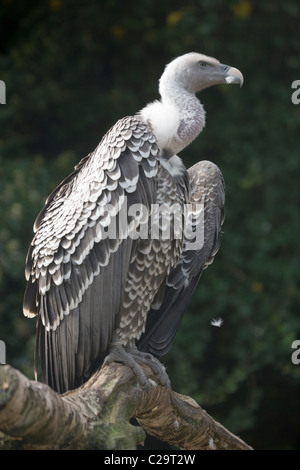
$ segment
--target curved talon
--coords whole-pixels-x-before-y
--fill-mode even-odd
[[[147,387],[149,386],[147,377],[142,367],[144,364],[148,366],[158,378],[160,383],[168,388],[170,387],[170,380],[163,365],[155,358],[151,354],[142,352],[133,347],[124,348],[124,346],[120,343],[115,342],[111,344],[108,355],[105,358],[103,365],[106,365],[112,362],[119,362],[131,368],[138,378],[140,384]]]
[[[138,363],[147,365],[159,379],[159,382],[169,388],[171,384],[165,368],[161,362],[149,353],[140,351],[134,346],[132,346],[126,349],[128,353],[132,355]]]
[[[147,377],[143,369],[134,359],[129,353],[125,351],[124,347],[120,344],[113,344],[110,349],[108,354],[104,360],[103,365],[106,365],[112,362],[119,362],[131,368],[137,377],[141,385],[148,387],[148,382]]]

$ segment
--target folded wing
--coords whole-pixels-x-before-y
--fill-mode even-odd
[[[225,188],[222,173],[216,165],[207,161],[201,161],[193,166],[188,170],[190,191],[190,199],[188,207],[186,235],[183,250],[179,261],[169,274],[161,303],[152,307],[148,314],[145,332],[138,342],[138,349],[149,352],[157,356],[165,355],[171,347],[184,314],[187,309],[202,273],[213,261],[219,249],[221,241],[221,229],[224,219]]]

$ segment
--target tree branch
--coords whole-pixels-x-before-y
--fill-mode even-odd
[[[60,395],[44,384],[29,380],[17,370],[9,366],[0,366],[0,432],[0,448],[33,449],[134,449],[145,440],[145,431],[155,437],[186,450],[214,449],[251,450],[249,446],[214,420],[191,398],[177,393],[158,384],[150,369],[145,368],[149,382],[149,388],[141,387],[132,371],[121,364],[113,363],[94,374],[88,382],[76,390]],[[135,426],[130,423],[131,418],[135,418],[141,426]]]

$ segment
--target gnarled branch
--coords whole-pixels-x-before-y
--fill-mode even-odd
[[[39,449],[134,449],[145,440],[145,431],[159,439],[175,445],[182,449],[189,450],[212,449],[252,449],[247,444],[216,422],[190,397],[184,396],[158,384],[151,371],[145,367],[149,383],[149,388],[141,387],[135,376],[129,368],[117,363],[113,363],[94,374],[88,382],[76,390],[60,395],[44,384],[29,380],[17,370],[9,366],[0,366],[0,448]],[[134,417],[141,426],[135,426],[129,422]]]

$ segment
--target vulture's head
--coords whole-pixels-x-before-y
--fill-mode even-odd
[[[163,74],[160,80],[160,92],[167,88],[178,87],[183,88],[193,93],[195,93],[214,85],[226,83],[231,84],[239,84],[241,87],[243,83],[243,75],[237,68],[222,64],[216,59],[202,54],[191,52],[177,58],[167,65]]]

